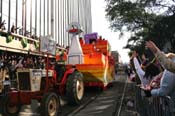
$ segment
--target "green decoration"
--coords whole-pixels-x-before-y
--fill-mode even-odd
[[[40,48],[39,47],[39,43],[35,41],[34,44],[36,49]]]
[[[13,39],[14,38],[10,35],[7,35],[6,40],[7,43],[11,42]]]
[[[27,39],[26,38],[22,38],[21,43],[23,47],[23,48],[27,47]]]

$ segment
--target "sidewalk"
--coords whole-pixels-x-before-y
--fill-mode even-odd
[[[121,101],[126,78],[124,77],[120,77],[113,83],[113,87],[110,88],[105,91],[92,102],[88,105],[82,110],[79,112],[75,114],[69,115],[70,116],[113,116],[118,113],[119,108],[124,108],[124,110],[126,110],[125,107],[126,109],[125,105],[129,102],[127,101],[132,97],[125,96],[124,103],[123,101],[124,106],[120,107],[121,105]],[[123,111],[121,109],[121,114],[118,116],[136,116],[136,113],[133,113],[133,111]],[[127,87],[126,92],[127,94],[130,86],[129,84],[128,84]]]

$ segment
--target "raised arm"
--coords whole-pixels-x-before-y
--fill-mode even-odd
[[[152,41],[147,41],[146,43],[146,47],[150,49],[155,55],[156,57],[159,61],[163,67],[171,72],[175,72],[175,63],[173,61],[166,57],[166,55],[162,52],[160,50]]]

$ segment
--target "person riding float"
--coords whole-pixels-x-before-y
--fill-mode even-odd
[[[61,80],[66,70],[65,64],[66,66],[67,55],[65,51],[66,50],[62,50],[60,48],[56,55],[56,60],[55,69],[57,73],[57,78],[58,82]]]

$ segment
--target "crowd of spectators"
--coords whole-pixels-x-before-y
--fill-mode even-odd
[[[131,56],[130,57],[130,65],[131,65],[133,70],[138,77],[140,81],[140,87],[144,90],[147,97],[154,96],[171,96],[174,92],[175,94],[175,72],[175,54],[171,53],[166,54],[161,51],[160,50],[152,41],[147,41],[146,43],[146,47],[149,49],[146,49],[144,54],[138,54],[137,51],[133,51]]]
[[[170,53],[166,54],[157,47],[154,42],[150,41],[147,41],[145,47],[146,45],[146,49],[144,53],[145,54],[138,54],[137,51],[132,51],[132,55],[130,57],[130,64],[132,67],[133,71],[139,80],[139,83],[137,83],[140,88],[144,93],[145,94],[141,96],[148,97],[167,97],[171,98],[172,103],[175,104],[175,55],[174,53]],[[172,106],[170,106],[175,108],[175,105]]]
[[[46,58],[44,57],[33,55],[24,54],[9,52],[5,52],[1,51],[0,54],[0,71],[6,71],[10,78],[10,79],[14,80],[16,77],[15,73],[18,68],[27,68],[40,69],[44,69],[45,67],[45,62]]]

